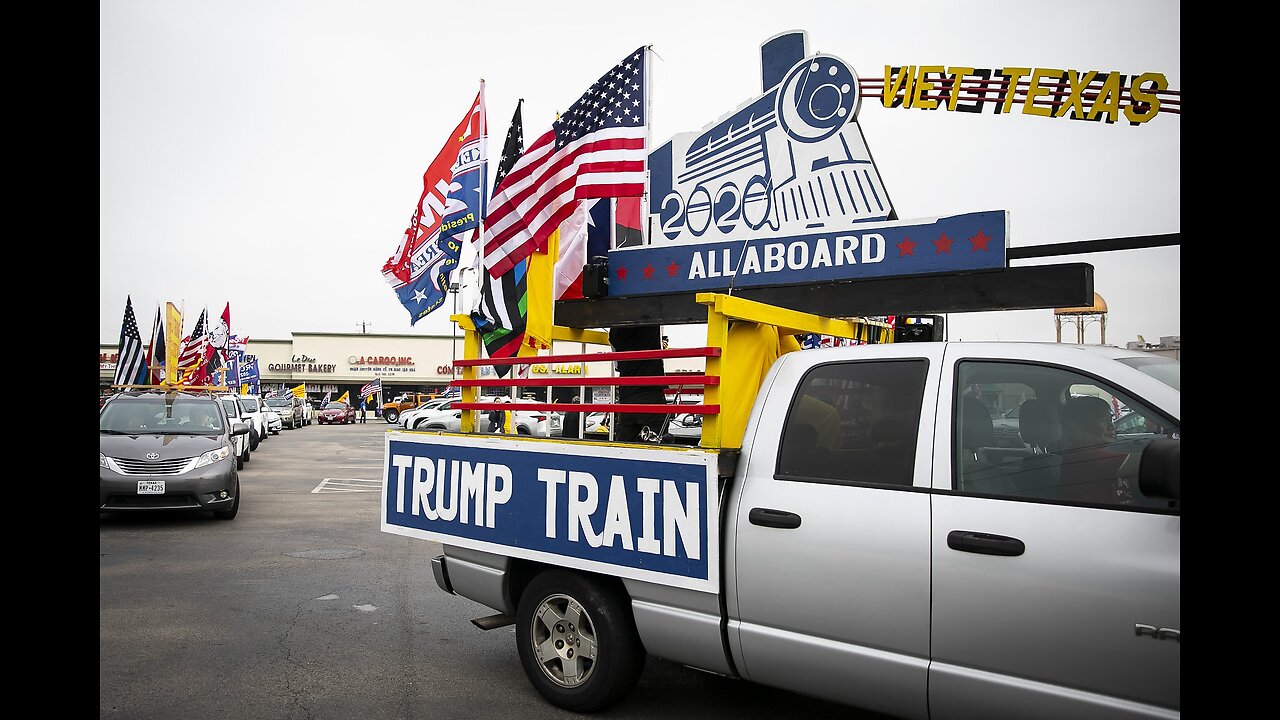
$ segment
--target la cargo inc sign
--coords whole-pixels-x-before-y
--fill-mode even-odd
[[[416,365],[412,356],[382,356],[374,355],[360,356],[352,355],[347,358],[348,371],[354,373],[365,373],[382,375],[411,373],[416,372]]]
[[[510,438],[443,437],[390,431],[385,442],[382,496],[382,531],[570,567],[708,592],[718,590],[718,501],[715,489],[716,455],[671,449],[608,446],[556,447]]]

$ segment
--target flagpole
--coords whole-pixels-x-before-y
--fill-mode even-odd
[[[652,52],[652,45],[646,45],[643,60],[645,104],[645,174],[644,189],[642,195],[642,204],[640,210],[643,221],[639,224],[642,235],[641,246],[647,246],[650,241],[650,224],[648,206],[650,183],[650,172],[648,158],[651,146],[652,108],[651,75],[651,67],[650,56]]]

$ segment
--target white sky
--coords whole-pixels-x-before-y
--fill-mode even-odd
[[[638,46],[653,45],[651,137],[655,148],[676,133],[696,130],[759,94],[759,45],[781,31],[808,30],[810,50],[841,56],[862,78],[882,76],[884,65],[1013,66],[1166,74],[1171,89],[1180,90],[1180,3],[1163,0],[1075,0],[1069,3],[981,0],[646,2],[625,16],[604,3],[283,0],[112,0],[100,2],[100,340],[115,344],[128,294],[146,342],[158,302],[186,306],[186,332],[203,306],[215,317],[230,302],[233,334],[283,339],[298,331],[396,333],[449,334],[452,300],[414,326],[381,274],[421,193],[422,175],[485,79],[492,174],[517,99],[523,97],[526,144],[541,133],[603,73]],[[1180,232],[1180,116],[1163,113],[1140,127],[1025,116],[890,109],[865,99],[858,120],[900,219],[1008,209],[1012,247]],[[1109,303],[1108,344],[1180,334],[1180,247],[1014,261],[1011,266],[1088,261],[1095,266],[1095,289]],[[949,315],[951,340],[1054,340],[1052,309]],[[668,332],[677,345],[699,344],[699,326]],[[1085,341],[1098,342],[1098,327],[1091,326]]]

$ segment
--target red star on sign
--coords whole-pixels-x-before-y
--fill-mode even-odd
[[[936,247],[935,254],[951,253],[951,247],[952,239],[947,237],[944,232],[938,240],[933,241]]]
[[[908,238],[904,238],[904,240],[895,246],[900,250],[900,257],[907,256],[914,256],[914,249],[917,244],[913,242]]]
[[[679,267],[673,260],[667,267],[667,272],[669,277],[674,277],[678,274]]]
[[[983,233],[980,229],[978,234],[968,239],[972,245],[972,251],[977,251],[980,249],[983,251],[988,251],[988,243],[991,238]]]
[[[654,269],[651,264],[647,264],[643,269],[643,274],[646,279],[651,279],[654,273]]]
[[[625,267],[619,267],[618,272],[617,270],[617,275],[620,280],[625,280],[627,275],[627,271]]]

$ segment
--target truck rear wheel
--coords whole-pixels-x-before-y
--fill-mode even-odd
[[[598,581],[565,570],[550,570],[537,575],[525,589],[518,604],[516,628],[518,653],[524,670],[537,691],[556,706],[576,712],[591,712],[603,709],[622,699],[635,685],[645,664],[646,654],[629,609],[621,593]]]

